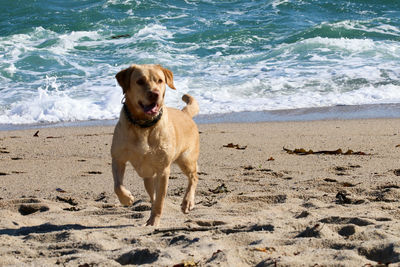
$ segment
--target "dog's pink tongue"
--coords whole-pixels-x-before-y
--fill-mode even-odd
[[[150,104],[152,105],[144,106],[143,108],[145,113],[150,115],[154,115],[154,114],[158,113],[158,105],[156,104]]]

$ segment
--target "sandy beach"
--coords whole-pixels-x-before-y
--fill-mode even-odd
[[[113,191],[110,150],[113,128],[109,126],[50,128],[0,132],[0,266],[118,266],[122,265],[173,266],[386,266],[400,266],[400,119],[367,119],[363,120],[292,122],[199,124],[201,143],[199,182],[195,209],[188,215],[181,214],[180,205],[186,184],[186,178],[175,165],[171,174],[167,198],[160,226],[156,228],[143,226],[149,215],[150,204],[141,179],[129,165],[124,183],[137,199],[132,208],[120,205]],[[315,153],[304,153],[311,150]]]

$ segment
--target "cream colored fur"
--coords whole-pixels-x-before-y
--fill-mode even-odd
[[[197,114],[199,109],[196,100],[188,95],[184,95],[183,100],[188,104],[181,110],[164,107],[164,97],[167,85],[174,90],[173,75],[171,71],[158,65],[133,65],[121,71],[116,76],[117,80],[124,92],[128,109],[136,120],[151,120],[158,115],[159,110],[164,109],[161,118],[155,125],[148,128],[142,128],[131,123],[122,109],[122,111],[114,132],[111,151],[112,159],[112,170],[114,181],[114,189],[122,205],[132,205],[135,199],[123,184],[126,163],[130,162],[137,172],[144,180],[145,189],[149,195],[152,205],[151,214],[146,225],[158,226],[167,192],[168,182],[172,163],[176,162],[188,178],[188,185],[181,206],[183,213],[187,213],[193,209],[195,192],[198,183],[197,164],[199,153],[199,135],[197,127],[192,118]]]

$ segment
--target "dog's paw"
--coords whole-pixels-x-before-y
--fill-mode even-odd
[[[134,202],[134,198],[132,194],[128,190],[124,189],[124,191],[123,189],[119,195],[118,193],[118,197],[120,202],[123,206],[131,206]]]
[[[181,207],[182,212],[185,214],[189,213],[189,211],[190,211],[194,208],[195,204],[194,199],[189,199],[189,200],[185,197],[182,202]]]
[[[158,226],[160,221],[160,217],[155,216],[151,216],[146,223],[145,226]]]

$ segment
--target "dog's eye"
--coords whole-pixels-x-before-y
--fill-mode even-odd
[[[139,85],[143,86],[144,84],[145,86],[145,80],[143,79],[139,79],[136,83]]]
[[[164,80],[160,79],[158,81],[159,84],[163,83],[163,81]]]

